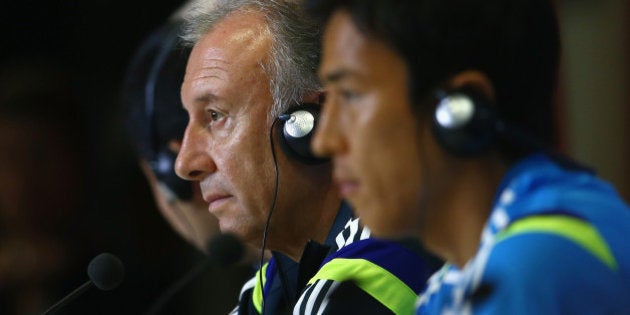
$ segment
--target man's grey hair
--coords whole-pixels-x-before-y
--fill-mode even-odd
[[[218,23],[232,13],[250,10],[262,13],[266,20],[267,27],[272,40],[270,56],[266,64],[261,65],[271,79],[270,86],[274,102],[270,118],[276,117],[295,104],[302,103],[304,97],[321,89],[316,74],[320,56],[320,44],[321,31],[318,23],[307,14],[299,0],[215,0],[212,6],[199,6],[189,12],[186,17],[186,23],[182,36],[185,44],[191,46],[196,43]]]

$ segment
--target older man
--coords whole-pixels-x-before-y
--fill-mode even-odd
[[[238,310],[240,314],[270,312],[275,314],[292,308],[295,314],[346,312],[348,305],[363,305],[367,312],[405,313],[413,309],[414,293],[419,291],[429,273],[427,264],[413,246],[368,239],[369,231],[362,228],[339,197],[338,187],[332,183],[330,163],[310,158],[309,152],[299,152],[300,142],[308,149],[308,136],[292,133],[295,127],[307,135],[316,122],[321,93],[316,74],[319,55],[319,30],[317,25],[303,13],[297,1],[219,1],[216,9],[191,16],[185,36],[193,45],[182,87],[182,101],[190,117],[176,165],[178,176],[199,182],[204,199],[209,203],[209,211],[217,217],[222,231],[235,233],[248,243],[273,250],[274,257],[244,289]],[[400,270],[405,263],[420,266],[409,273]],[[278,116],[288,114],[278,121]]]

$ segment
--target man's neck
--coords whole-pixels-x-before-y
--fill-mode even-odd
[[[309,219],[306,218],[294,226],[285,228],[283,232],[284,236],[280,238],[275,238],[276,243],[269,242],[269,248],[275,251],[281,252],[293,260],[299,262],[303,254],[306,244],[310,241],[314,241],[320,243],[324,243],[328,236],[341,206],[341,201],[336,197],[324,201],[318,205],[317,211],[309,210],[317,214]],[[299,209],[303,210],[310,211],[305,209]]]
[[[440,192],[441,198],[433,203],[429,210],[431,214],[426,218],[426,222],[422,237],[428,248],[439,256],[461,268],[474,256],[478,249],[483,228],[490,214],[496,191],[507,169],[505,165],[497,160],[487,160],[466,164],[463,168],[458,168],[453,180],[444,185],[445,190]]]

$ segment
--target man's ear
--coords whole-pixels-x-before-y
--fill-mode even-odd
[[[467,86],[483,94],[489,101],[494,102],[496,98],[494,86],[486,74],[480,71],[476,70],[466,70],[456,74],[448,81],[446,85],[448,90],[457,90]]]

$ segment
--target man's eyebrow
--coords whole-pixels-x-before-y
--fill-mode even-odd
[[[338,69],[324,74],[322,78],[322,83],[334,83],[339,81],[347,77],[352,75],[352,72],[349,71],[345,69]]]
[[[193,101],[196,103],[207,103],[216,101],[218,98],[216,95],[211,92],[203,92],[196,96],[195,96]]]

